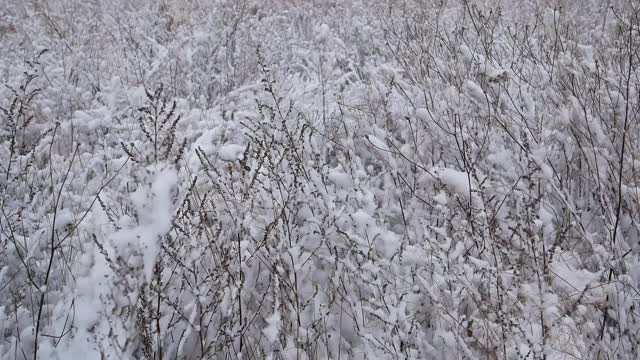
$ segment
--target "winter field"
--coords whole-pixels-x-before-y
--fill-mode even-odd
[[[0,0],[0,359],[320,359],[635,360],[640,358],[640,1],[625,0]]]

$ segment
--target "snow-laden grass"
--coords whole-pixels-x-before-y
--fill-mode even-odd
[[[640,9],[630,1],[405,1],[141,1],[5,0],[0,15],[0,105],[0,359],[137,358],[418,359],[637,359],[640,353],[638,312],[640,279],[639,89]]]

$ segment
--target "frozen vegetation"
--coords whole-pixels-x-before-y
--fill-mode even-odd
[[[0,0],[0,359],[457,359],[500,360],[639,359],[640,351],[640,3],[633,0],[322,0]]]

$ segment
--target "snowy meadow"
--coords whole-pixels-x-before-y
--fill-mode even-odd
[[[505,360],[640,359],[640,2],[627,0],[0,0],[0,359],[454,359]]]

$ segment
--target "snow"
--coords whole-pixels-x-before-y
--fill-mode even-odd
[[[470,192],[471,190],[469,182],[473,185],[474,184],[473,180],[470,180],[468,173],[455,170],[449,168],[435,167],[430,170],[449,190],[463,197],[468,198],[471,194]]]
[[[429,121],[430,117],[428,109],[424,108],[420,108],[416,110],[416,115],[420,120],[425,122],[428,121]]]
[[[592,273],[584,269],[578,269],[568,261],[554,263],[553,270],[557,277],[558,281],[560,281],[570,288],[573,292],[580,293],[593,282],[596,281],[599,276],[598,274]]]
[[[265,336],[270,343],[275,343],[277,340],[279,335],[281,323],[281,317],[280,312],[276,310],[270,316],[265,319],[267,326],[262,331]]]
[[[441,192],[431,198],[439,204],[446,207],[448,200],[446,193],[442,192]]]
[[[386,143],[384,141],[377,137],[373,135],[368,135],[367,138],[368,140],[376,149],[377,150],[381,152],[389,152],[390,150]]]
[[[355,227],[362,230],[366,228],[370,223],[372,219],[370,215],[365,211],[361,209],[350,215],[353,220]]]
[[[327,24],[322,24],[319,28],[319,30],[317,36],[317,40],[320,42],[326,42],[329,38],[331,29],[330,28]]]
[[[640,257],[638,159],[638,63],[628,61],[632,45],[620,19],[634,20],[629,2],[613,2],[608,10],[598,2],[568,2],[556,10],[544,1],[478,1],[469,12],[464,2],[381,1],[301,2],[245,0],[204,2],[139,0],[135,7],[125,2],[47,0],[46,17],[61,25],[62,38],[14,0],[0,18],[0,193],[2,204],[0,251],[0,358],[56,359],[161,357],[165,358],[384,359],[518,358],[587,359],[595,356],[635,360]],[[178,123],[166,120],[174,102]]]
[[[343,189],[347,189],[351,187],[352,185],[352,180],[351,176],[339,170],[334,169],[329,172],[329,173],[328,177],[330,181],[334,183],[337,187]]]
[[[490,102],[491,100],[482,89],[478,84],[471,80],[467,80],[463,85],[463,89],[464,93],[471,97],[475,101],[479,104],[486,104],[488,100]]]
[[[130,256],[128,260],[130,265],[136,267],[142,265],[146,281],[151,281],[155,265],[164,236],[170,228],[175,204],[172,200],[172,192],[177,184],[178,178],[176,172],[171,169],[155,169],[154,179],[149,189],[141,186],[131,197],[140,214],[140,221],[139,226],[126,228],[113,235],[113,240],[117,249],[124,254],[133,246],[139,249],[139,255]]]
[[[223,160],[228,161],[241,160],[243,156],[243,152],[245,151],[245,147],[241,145],[237,144],[224,144],[219,148],[217,152],[219,157]]]

